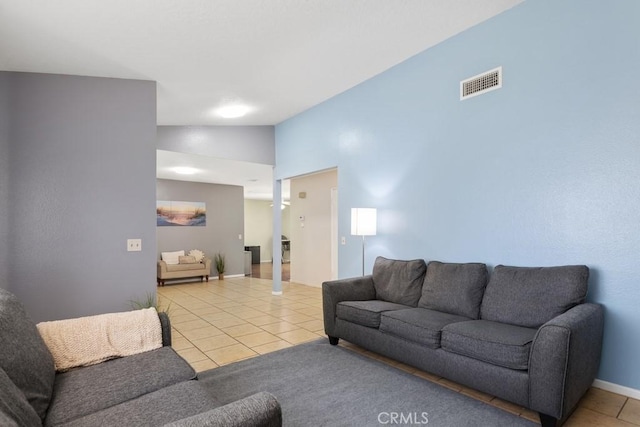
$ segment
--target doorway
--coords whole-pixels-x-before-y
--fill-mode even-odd
[[[316,287],[320,287],[323,282],[337,277],[338,263],[338,247],[337,168],[332,169],[297,177],[291,178],[290,197],[290,228],[291,252],[290,281]]]

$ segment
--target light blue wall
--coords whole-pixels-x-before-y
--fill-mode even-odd
[[[131,309],[130,299],[142,299],[156,288],[155,164],[156,108],[156,87],[154,82],[43,74],[0,72],[9,81],[0,97],[9,99],[9,188],[7,204],[9,217],[8,286],[23,302],[34,321],[49,320]],[[126,252],[127,238],[142,238],[142,252]]]
[[[378,207],[378,235],[367,239],[367,271],[376,255],[403,258],[421,258],[456,262],[479,261],[489,264],[534,265],[587,264],[591,269],[589,299],[606,305],[606,331],[600,379],[640,390],[640,312],[637,307],[640,295],[640,85],[636,84],[640,71],[640,2],[633,0],[594,1],[576,0],[531,0],[495,18],[477,26],[276,127],[276,174],[279,179],[333,166],[339,167],[339,234],[347,237],[347,245],[340,247],[339,261],[340,277],[359,275],[360,240],[349,235],[349,208],[354,207]],[[501,89],[463,102],[459,101],[459,81],[498,66],[503,66],[505,86]]]

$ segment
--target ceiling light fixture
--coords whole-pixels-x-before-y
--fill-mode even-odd
[[[175,172],[175,173],[183,175],[192,175],[197,173],[198,169],[190,167],[175,167],[171,169]]]
[[[239,104],[235,104],[219,108],[217,111],[218,115],[224,118],[237,118],[245,116],[249,112],[250,108],[248,106]]]

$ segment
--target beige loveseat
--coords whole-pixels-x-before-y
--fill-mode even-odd
[[[200,277],[202,282],[205,278],[208,283],[211,267],[211,260],[204,256],[200,261],[196,261],[193,256],[185,256],[182,250],[183,255],[177,255],[179,260],[178,263],[173,262],[171,256],[164,256],[168,254],[174,255],[178,252],[170,253],[163,253],[162,259],[158,261],[157,268],[157,280],[158,286],[164,286],[166,280]]]

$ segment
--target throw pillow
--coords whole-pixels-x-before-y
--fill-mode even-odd
[[[55,373],[53,358],[40,335],[35,325],[20,302],[12,293],[0,288],[0,344],[0,366],[12,382],[24,395],[27,400],[43,421],[53,393]]]
[[[426,263],[422,260],[393,260],[378,256],[375,261],[372,276],[377,299],[390,302],[416,307],[421,295],[421,291],[426,268]]]
[[[486,265],[481,263],[444,263],[432,260],[427,266],[421,297],[418,303],[418,307],[430,309],[452,314],[464,316],[473,319],[478,319],[482,299],[488,276]]]
[[[167,263],[169,265],[175,265],[179,264],[179,256],[183,256],[185,255],[184,250],[180,250],[182,251],[166,252],[162,252],[161,255],[161,259]]]
[[[192,249],[194,250],[189,251],[188,255],[191,256],[193,256],[195,258],[196,262],[202,262],[202,261],[204,257],[204,253],[201,251],[197,249]]]
[[[37,426],[42,425],[42,421],[32,406],[29,404],[21,390],[17,388],[1,367],[0,370],[0,425],[7,426]]]
[[[582,265],[547,267],[513,267],[500,265],[495,267],[485,291],[481,306],[481,319],[505,323],[532,328],[536,328],[573,307],[584,302],[586,298],[589,272],[588,267]]]
[[[195,264],[196,262],[196,261],[195,257],[191,256],[179,256],[179,264]]]

